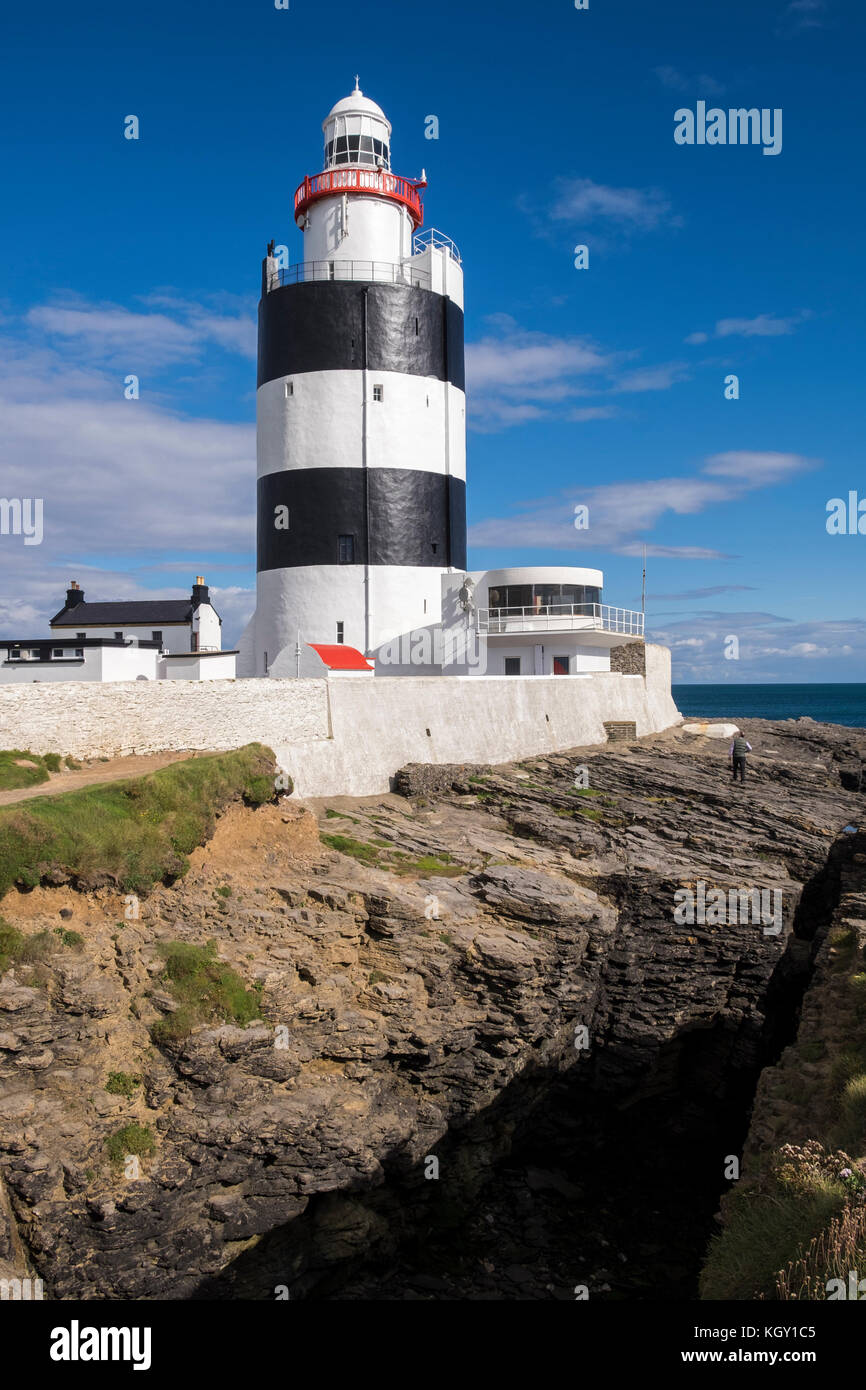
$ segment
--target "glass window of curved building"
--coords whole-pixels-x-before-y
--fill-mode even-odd
[[[490,609],[527,609],[537,613],[569,611],[587,605],[599,604],[601,600],[601,588],[594,586],[551,583],[536,583],[534,584],[506,585],[490,588],[488,594],[488,605]]]

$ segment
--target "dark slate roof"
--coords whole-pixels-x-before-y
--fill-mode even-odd
[[[115,625],[119,627],[130,625],[154,625],[189,622],[192,616],[193,608],[191,598],[176,600],[149,600],[100,603],[84,602],[63,609],[49,621],[51,627],[62,626],[81,629],[91,625]]]

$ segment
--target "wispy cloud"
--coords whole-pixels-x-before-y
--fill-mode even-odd
[[[666,390],[678,383],[690,379],[691,372],[686,363],[672,362],[650,367],[639,368],[623,375],[613,389],[617,392],[632,392],[637,393]]]
[[[722,94],[725,90],[724,84],[705,74],[701,74],[693,78],[689,78],[673,66],[666,65],[657,67],[653,70],[655,75],[664,87],[670,90],[686,93],[693,92],[699,97],[703,95],[712,96]]]
[[[866,620],[827,618],[798,622],[770,613],[750,611],[719,612],[699,611],[677,622],[666,622],[648,613],[648,639],[671,647],[674,681],[687,683],[808,682],[820,675],[815,664],[819,662],[821,679],[856,680],[866,667]],[[738,639],[738,659],[726,658],[731,635]]]
[[[44,537],[41,546],[24,549],[16,537],[5,537],[0,548],[0,592],[7,596],[0,611],[4,628],[40,630],[57,606],[70,577],[100,576],[95,589],[106,597],[137,596],[116,573],[116,555],[151,557],[197,555],[196,568],[212,555],[252,556],[254,542],[255,429],[251,422],[240,424],[182,414],[151,398],[126,401],[112,359],[130,325],[143,358],[148,351],[160,359],[194,350],[187,331],[176,331],[168,315],[132,315],[115,307],[87,312],[68,306],[54,319],[45,308],[3,327],[0,340],[0,460],[5,495],[42,498],[44,511]],[[157,592],[141,583],[138,593]],[[123,363],[134,371],[140,359]]]
[[[771,314],[762,314],[750,319],[734,317],[718,320],[711,332],[698,331],[691,334],[685,339],[686,343],[696,345],[705,343],[712,338],[721,339],[736,336],[747,337],[777,337],[790,335],[803,323],[812,318],[811,311],[805,310],[788,317],[781,317]]]
[[[606,396],[667,390],[690,375],[687,365],[679,362],[637,367],[627,366],[638,353],[607,351],[588,338],[564,336],[524,329],[508,314],[496,314],[485,319],[486,333],[481,339],[466,345],[466,358],[471,428],[479,432],[488,432],[543,419],[555,417],[579,423],[614,418],[620,411]],[[592,395],[597,398],[592,404],[578,405],[575,400]]]
[[[585,229],[601,225],[612,225],[627,231],[651,231],[663,226],[681,226],[681,218],[675,215],[668,197],[657,188],[642,189],[604,185],[587,178],[561,179],[554,184],[554,195],[548,211],[549,218],[556,222],[568,222]]]
[[[790,0],[780,18],[777,32],[786,37],[790,37],[809,30],[824,27],[827,17],[828,5],[827,0]]]
[[[160,312],[139,312],[111,304],[94,305],[77,301],[51,303],[30,309],[25,322],[45,340],[77,341],[93,361],[117,364],[133,372],[199,359],[205,346],[211,344],[249,358],[255,358],[255,323],[248,315],[224,315],[181,300],[170,300],[175,314]]]
[[[653,593],[647,595],[648,600],[659,601],[680,601],[704,599],[728,593],[748,591],[754,591],[755,586],[743,585],[716,585],[673,593]]]
[[[510,516],[486,519],[471,527],[470,542],[474,547],[547,548],[560,550],[605,549],[629,556],[640,554],[645,543],[649,554],[660,557],[694,559],[731,558],[724,553],[706,546],[677,546],[646,540],[658,523],[667,515],[697,515],[714,506],[730,503],[759,488],[786,481],[816,465],[813,461],[798,455],[773,452],[733,451],[708,458],[697,474],[657,479],[646,479],[564,491],[556,496],[518,503]],[[589,508],[589,528],[581,531],[574,528],[574,506],[581,503]]]

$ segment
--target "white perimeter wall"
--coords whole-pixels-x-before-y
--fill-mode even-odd
[[[407,762],[449,763],[453,762],[502,763],[518,758],[607,741],[603,721],[634,720],[639,737],[682,722],[670,692],[670,651],[650,644],[646,647],[647,678],[602,672],[581,678],[540,677],[527,680],[511,677],[376,677],[374,681],[340,681],[329,686],[333,739],[324,742],[285,741],[272,745],[281,765],[294,777],[296,792],[301,796],[366,795],[388,790],[390,777]]]
[[[647,678],[606,673],[580,678],[375,677],[334,681],[304,679],[195,682],[176,681],[0,686],[0,747],[69,753],[81,757],[187,749],[220,751],[257,740],[273,748],[281,765],[294,777],[298,795],[371,794],[388,790],[390,777],[407,761],[499,763],[536,754],[605,741],[604,720],[632,720],[641,736],[682,721],[670,695],[670,653],[665,647],[646,646]]]

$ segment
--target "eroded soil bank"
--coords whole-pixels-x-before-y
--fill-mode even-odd
[[[746,730],[755,752],[745,788],[728,783],[722,746],[671,732],[633,744],[587,749],[495,769],[407,769],[397,796],[229,810],[183,880],[153,892],[130,922],[119,897],[47,887],[5,897],[1,913],[25,933],[64,926],[82,940],[0,980],[0,1166],[9,1204],[0,1260],[26,1260],[55,1298],[273,1298],[280,1285],[294,1298],[573,1298],[576,1284],[598,1297],[691,1298],[730,1156],[741,1151],[757,1076],[791,1038],[814,952],[834,908],[844,827],[861,816],[866,734],[803,722],[772,725],[752,720]],[[175,1010],[160,946],[213,940],[224,963],[259,993],[261,1022],[213,1025],[156,1046],[150,1028]],[[781,931],[752,921],[676,921],[676,892],[701,883],[726,890],[756,887],[779,895]],[[105,1145],[132,1124],[150,1133],[131,1178]],[[113,1073],[133,1078],[126,1095],[105,1087]]]

